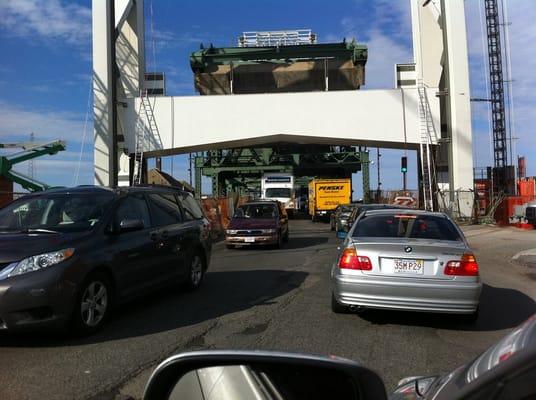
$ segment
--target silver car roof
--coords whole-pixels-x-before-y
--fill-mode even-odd
[[[391,209],[387,208],[386,209],[382,209],[368,210],[364,211],[364,215],[375,215],[379,214],[380,215],[384,214],[389,215],[393,214],[402,215],[408,214],[415,215],[421,215],[441,217],[447,218],[447,214],[440,212],[434,212],[422,210],[398,208]]]

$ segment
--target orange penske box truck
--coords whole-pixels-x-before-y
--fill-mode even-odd
[[[309,190],[308,209],[312,220],[315,221],[321,218],[329,218],[330,214],[341,204],[347,204],[351,203],[352,189],[351,179],[314,179],[309,182]]]

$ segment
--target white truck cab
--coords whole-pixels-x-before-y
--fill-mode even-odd
[[[288,215],[292,216],[297,206],[295,197],[294,176],[287,173],[265,173],[261,180],[261,198],[268,200],[277,200],[283,204]]]

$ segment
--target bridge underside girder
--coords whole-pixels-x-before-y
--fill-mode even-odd
[[[290,173],[297,177],[314,177],[351,178],[352,174],[363,170],[363,193],[369,193],[369,166],[368,151],[357,150],[351,147],[337,147],[333,146],[309,145],[304,146],[279,144],[271,148],[247,148],[211,151],[196,155],[195,160],[196,187],[201,187],[201,176],[211,177],[212,182],[213,195],[225,195],[231,191],[243,193],[258,192],[262,175],[269,172],[285,172]]]

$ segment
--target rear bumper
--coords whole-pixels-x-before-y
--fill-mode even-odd
[[[225,240],[227,245],[272,245],[277,243],[278,241],[277,235],[272,235],[268,236],[227,236]]]
[[[468,314],[474,313],[477,309],[482,286],[481,282],[441,281],[435,280],[431,282],[406,282],[399,280],[386,280],[376,277],[335,274],[332,278],[332,290],[337,301],[342,304],[374,308],[445,313]]]

